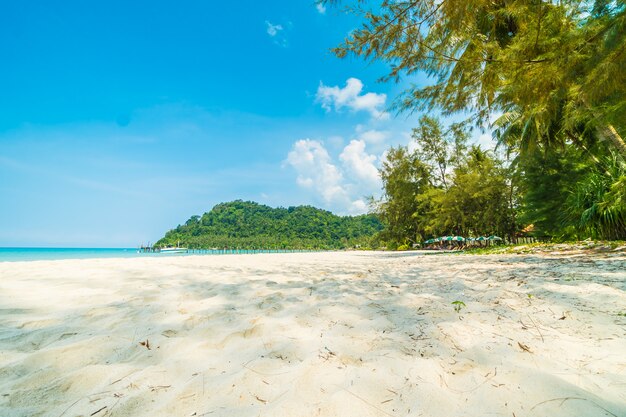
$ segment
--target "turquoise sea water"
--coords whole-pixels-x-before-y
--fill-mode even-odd
[[[138,253],[136,248],[42,248],[4,247],[0,247],[0,262],[7,261],[22,261],[45,260],[79,259],[100,258],[110,258],[129,257],[150,256],[154,254],[144,254]]]
[[[297,250],[240,250],[236,249],[220,250],[197,250],[186,253],[140,253],[137,248],[48,248],[0,247],[0,262],[17,261],[53,260],[74,259],[117,258],[144,257],[173,257],[177,256],[202,255],[246,254],[300,252],[306,252]]]

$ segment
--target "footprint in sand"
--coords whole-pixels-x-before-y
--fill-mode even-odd
[[[161,334],[166,337],[169,338],[176,337],[178,336],[178,332],[176,330],[168,329],[166,330],[164,330]]]
[[[265,297],[258,305],[258,309],[265,310],[270,313],[275,312],[282,311],[283,307],[282,303],[284,300],[282,293],[278,293]]]

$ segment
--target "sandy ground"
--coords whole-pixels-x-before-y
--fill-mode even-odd
[[[360,416],[516,416],[626,416],[626,257],[623,253],[468,256],[362,253],[337,253],[241,255],[0,263],[0,416]],[[453,301],[463,301],[460,312],[455,311]]]

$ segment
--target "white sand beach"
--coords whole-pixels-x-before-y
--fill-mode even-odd
[[[277,254],[18,262],[0,263],[0,416],[102,417],[107,416],[428,416],[432,417],[477,416],[626,416],[626,257],[624,253],[586,254],[577,252],[527,255],[422,255],[410,253],[341,252],[333,253]],[[466,305],[457,313],[452,302],[461,301]]]

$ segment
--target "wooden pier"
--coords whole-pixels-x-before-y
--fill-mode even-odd
[[[220,248],[206,249],[182,248],[174,253],[179,254],[192,254],[215,255],[240,254],[252,254],[275,253],[296,253],[315,252],[320,250],[298,249],[250,249],[228,248],[218,249]],[[140,246],[137,252],[149,254],[157,254],[161,253],[161,248],[146,246]]]

